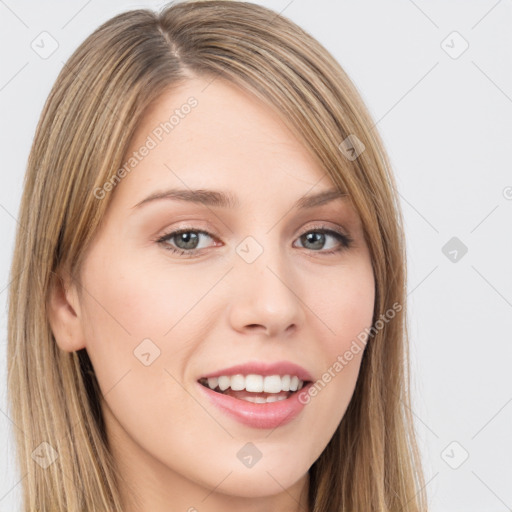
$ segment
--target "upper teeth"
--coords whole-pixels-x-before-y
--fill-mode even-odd
[[[240,374],[229,376],[223,376],[207,378],[208,386],[213,390],[219,387],[222,392],[230,387],[233,391],[244,390],[251,392],[257,392],[278,393],[282,391],[296,391],[301,389],[304,383],[296,376],[285,375],[283,376],[278,375],[266,376],[251,374],[245,376]]]

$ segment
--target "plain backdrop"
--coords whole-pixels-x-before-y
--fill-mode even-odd
[[[510,151],[512,136],[512,4],[510,0],[461,1],[391,0],[329,1],[277,0],[256,2],[283,13],[316,37],[339,61],[358,88],[371,113],[384,140],[397,180],[406,226],[409,284],[408,298],[413,388],[413,413],[423,455],[429,499],[432,512],[499,512],[512,509],[512,381],[510,367],[512,352],[512,173]],[[61,67],[77,46],[103,22],[122,11],[144,7],[159,9],[164,2],[105,1],[93,0],[29,1],[1,0],[0,5],[0,177],[0,441],[0,512],[20,510],[21,475],[16,470],[11,422],[6,402],[6,305],[9,283],[9,270],[26,162],[36,125],[45,100]],[[48,55],[41,54],[42,38]]]

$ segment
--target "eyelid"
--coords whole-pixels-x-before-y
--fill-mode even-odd
[[[320,230],[327,231],[332,231],[337,233],[348,238],[350,238],[348,231],[343,228],[339,226],[332,226],[330,223],[317,221],[317,223],[312,225],[308,225],[305,229],[301,230],[301,234],[299,236],[310,231]]]
[[[195,232],[202,233],[211,237],[212,238],[219,238],[214,233],[217,231],[211,224],[207,223],[205,228],[198,227],[199,222],[198,220],[198,224],[191,224],[186,223],[177,227],[170,227],[159,230],[157,234],[152,237],[152,241],[157,241],[172,234],[178,234],[182,232],[194,231]]]

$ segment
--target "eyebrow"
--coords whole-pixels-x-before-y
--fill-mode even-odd
[[[240,202],[236,196],[228,192],[203,189],[170,189],[165,191],[153,193],[133,206],[132,208],[137,208],[154,201],[163,200],[177,200],[200,204],[213,207],[230,208],[235,209],[240,207]],[[348,194],[336,189],[329,189],[318,193],[301,197],[294,203],[293,208],[300,209],[307,209],[320,206],[328,203],[332,201],[348,198]]]

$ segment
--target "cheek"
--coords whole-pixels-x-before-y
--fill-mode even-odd
[[[323,424],[328,434],[332,435],[342,419],[352,397],[356,384],[365,347],[366,334],[372,324],[374,308],[375,286],[373,272],[369,261],[361,260],[360,264],[355,264],[344,272],[340,272],[339,277],[331,280],[327,289],[323,294],[320,290],[315,291],[320,318],[329,328],[322,341],[323,372],[303,399],[303,403],[316,404],[315,411],[319,424]],[[320,439],[317,448],[321,447]]]
[[[129,335],[133,341],[148,338],[162,339],[199,301],[206,291],[214,284],[216,276],[208,275],[203,279],[197,279],[191,269],[179,269],[175,266],[171,267],[163,258],[160,262],[153,262],[132,256],[121,255],[107,249],[102,256],[91,257],[83,273],[83,282],[88,291],[87,301],[87,313],[90,317],[88,323],[91,328],[108,329],[110,334],[117,333],[117,338],[122,339]],[[100,333],[96,332],[94,338]]]
[[[325,339],[324,353],[328,358],[325,362],[329,365],[335,361],[338,355],[348,349],[352,341],[357,339],[364,341],[363,335],[371,326],[374,312],[375,286],[373,271],[370,261],[367,259],[357,258],[353,264],[332,275],[323,288],[317,287],[311,294],[311,303],[318,305],[318,317],[323,321],[327,328],[327,335]]]
[[[122,419],[133,433],[148,431],[148,418],[156,425],[169,424],[169,404],[184,413],[173,418],[173,429],[177,432],[185,429],[190,417],[185,406],[187,397],[176,384],[184,379],[183,370],[190,355],[194,350],[193,344],[184,341],[188,333],[182,331],[187,322],[178,323],[199,295],[196,282],[184,273],[167,271],[154,265],[149,265],[132,257],[121,256],[108,246],[100,255],[91,254],[82,272],[84,291],[82,311],[87,350],[95,371],[99,385],[108,405],[107,413],[111,410],[115,417]]]
[[[369,260],[363,260],[358,266],[354,266],[353,272],[347,272],[339,286],[339,292],[337,297],[333,298],[337,313],[333,318],[333,328],[336,333],[326,351],[330,355],[327,367],[330,375],[336,375],[331,379],[336,383],[334,387],[339,387],[351,391],[355,386],[365,345],[366,336],[372,324],[374,311],[375,285],[373,271]]]
[[[182,290],[179,273],[174,273],[172,283],[168,276],[162,276],[154,267],[138,262],[134,256],[123,255],[112,245],[104,244],[101,251],[91,252],[83,268],[81,278],[83,285],[82,321],[88,353],[94,366],[102,390],[107,391],[130,371],[132,380],[157,370],[162,371],[161,356],[163,335],[174,325],[176,309],[181,310],[179,297],[175,290]],[[151,366],[145,366],[146,362],[151,362]]]
[[[201,340],[206,339],[208,326],[203,318],[212,318],[204,312],[213,299],[201,301],[218,280],[218,273],[205,268],[200,278],[190,265],[180,269],[162,257],[157,261],[149,261],[116,249],[116,245],[103,243],[102,250],[89,255],[82,272],[82,281],[84,288],[82,313],[88,354],[94,366],[101,389],[106,393],[123,378],[123,388],[128,385],[126,381],[145,383],[126,394],[135,399],[140,397],[143,388],[153,397],[162,396],[162,390],[169,390],[173,381],[171,375],[180,382],[184,382],[188,359],[200,348]],[[145,396],[142,400],[151,410],[150,403]],[[177,399],[177,394],[173,391],[170,397],[173,401]],[[153,410],[161,410],[159,404],[153,403]]]

